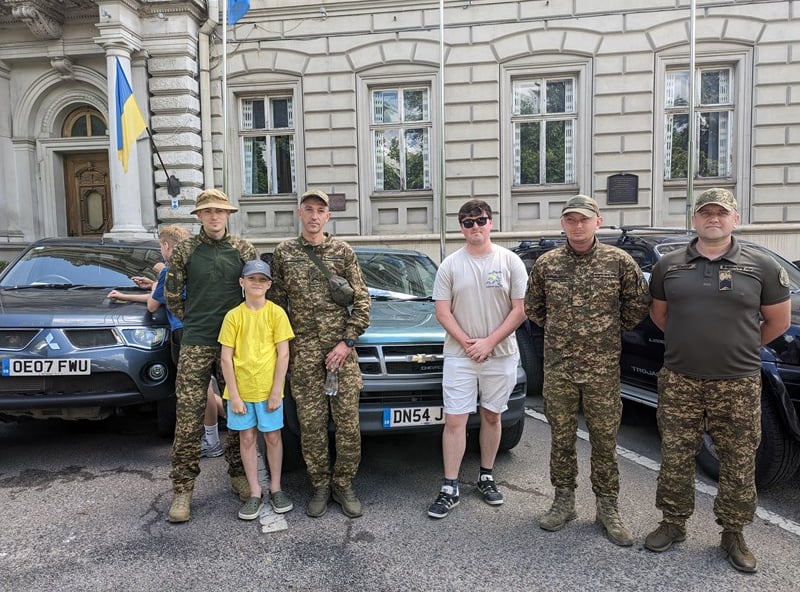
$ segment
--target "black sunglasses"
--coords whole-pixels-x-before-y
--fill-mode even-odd
[[[473,227],[476,224],[481,227],[485,226],[490,218],[484,216],[479,218],[471,219],[465,219],[460,222],[463,227],[468,229]]]

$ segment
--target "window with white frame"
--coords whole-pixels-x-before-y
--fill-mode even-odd
[[[243,195],[268,195],[289,194],[296,191],[295,127],[294,123],[292,95],[276,94],[263,97],[247,97],[240,99],[240,131],[243,171]]]
[[[734,113],[733,69],[729,67],[704,67],[697,69],[695,76],[695,136],[697,149],[693,169],[697,178],[731,177],[732,153],[732,135]],[[671,69],[666,72],[665,88],[664,153],[664,179],[686,179],[688,172],[689,107],[690,80],[688,69]]]
[[[374,88],[370,90],[372,112],[370,128],[373,150],[372,151],[375,191],[400,191],[429,190],[431,186],[430,140],[431,136],[430,92],[429,87],[409,86],[389,88]]]
[[[572,77],[518,79],[513,81],[513,105],[512,109],[514,169],[514,186],[575,183],[576,172],[575,157],[575,136],[577,128],[577,79]]]

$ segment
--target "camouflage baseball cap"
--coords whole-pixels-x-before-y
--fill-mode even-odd
[[[718,188],[713,188],[705,191],[699,195],[695,202],[694,209],[695,213],[705,206],[711,204],[719,205],[728,211],[739,211],[735,197],[729,190]]]
[[[205,190],[198,195],[195,208],[190,213],[195,214],[200,210],[213,208],[235,212],[239,209],[231,204],[226,194],[218,189],[211,188]]]
[[[300,201],[300,205],[301,204],[308,199],[313,198],[319,199],[324,202],[326,206],[329,206],[329,197],[324,191],[317,189],[309,190],[302,194]]]
[[[243,267],[242,273],[242,277],[246,277],[251,275],[260,274],[264,275],[269,279],[271,279],[271,270],[269,265],[261,259],[254,259],[246,262]]]
[[[599,216],[599,207],[596,201],[591,197],[579,194],[572,197],[568,200],[562,209],[561,215],[563,216],[569,213],[573,212],[581,214],[589,218]]]

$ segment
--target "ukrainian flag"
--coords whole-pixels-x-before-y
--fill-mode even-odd
[[[116,124],[118,156],[122,163],[124,172],[128,172],[128,160],[131,146],[147,127],[137,103],[130,84],[121,65],[119,58],[116,58]]]

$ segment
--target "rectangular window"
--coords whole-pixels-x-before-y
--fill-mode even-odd
[[[243,195],[266,195],[289,194],[295,192],[296,183],[295,136],[292,96],[244,97],[240,102],[240,130],[243,164]]]
[[[514,185],[575,184],[575,132],[577,128],[576,77],[560,78],[521,79],[513,82],[513,100],[512,117],[514,144]]]
[[[371,91],[372,115],[370,129],[372,138],[375,190],[380,191],[396,191],[427,190],[431,188],[430,155],[431,118],[430,111],[430,93],[428,88],[409,87],[375,89]]]
[[[732,153],[731,139],[734,116],[734,107],[732,91],[733,81],[733,68],[701,68],[696,71],[695,93],[697,98],[695,105],[695,122],[696,154],[694,164],[695,177],[700,178],[730,177],[731,173]],[[667,70],[665,89],[665,146],[664,179],[686,179],[688,170],[689,123],[689,70]]]

